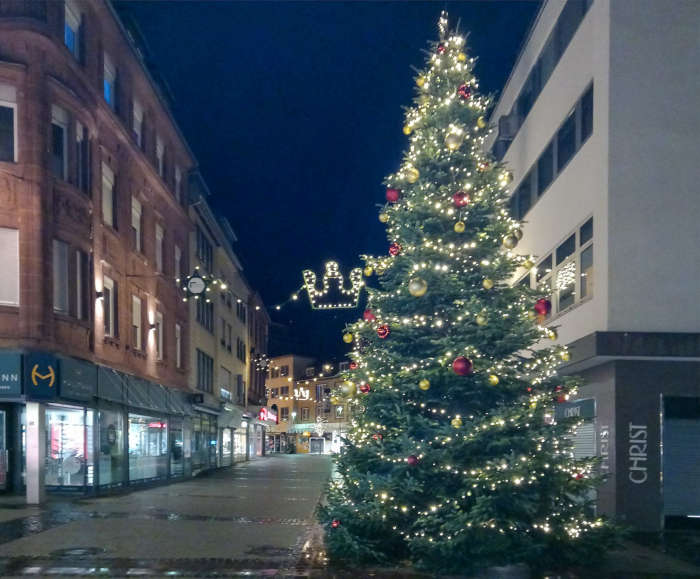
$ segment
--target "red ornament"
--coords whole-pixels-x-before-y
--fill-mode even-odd
[[[400,195],[401,193],[399,189],[393,188],[387,188],[386,191],[386,198],[388,202],[395,203],[400,199]]]
[[[371,310],[368,309],[364,311],[363,315],[363,319],[366,321],[371,322],[376,320],[376,316],[373,314]]]
[[[559,385],[555,387],[555,391],[559,392],[560,391],[564,388],[560,385]]]
[[[341,521],[337,519],[333,519],[331,523],[332,528],[337,528],[341,525]]]
[[[577,480],[580,480],[584,478],[584,475],[581,473],[577,473],[574,478]]]
[[[357,362],[353,361],[351,363],[350,361],[349,368],[350,370],[354,370],[357,369],[358,365]]]
[[[530,392],[532,391],[532,387],[527,387],[527,391]]]
[[[550,313],[552,305],[550,300],[545,298],[541,298],[536,301],[534,308],[535,311],[538,315],[545,316]]]
[[[389,247],[389,252],[392,256],[396,256],[400,253],[402,248],[400,244],[393,242]]]
[[[467,358],[463,356],[458,356],[453,362],[452,367],[454,372],[458,375],[463,376],[470,375],[473,371],[473,363]]]
[[[453,201],[455,206],[459,207],[463,207],[469,204],[470,200],[469,195],[465,192],[459,189],[453,196]]]
[[[390,329],[388,325],[386,324],[382,324],[384,325],[380,325],[377,329],[377,334],[379,338],[384,339],[388,337],[390,333]]]
[[[471,97],[471,90],[468,84],[462,84],[458,89],[458,93],[461,98],[466,100],[467,99]]]
[[[369,383],[363,383],[359,388],[360,391],[365,394],[369,393],[371,389]]]
[[[407,462],[409,466],[415,466],[417,465],[419,461],[418,457],[414,455],[411,455],[407,457]]]
[[[441,54],[445,53],[446,49],[446,48],[444,44],[440,43],[437,47],[437,51],[440,55]]]
[[[379,433],[376,433],[372,435],[372,438],[375,440],[381,440],[383,439],[383,435]]]
[[[566,396],[563,396],[561,395],[556,397],[556,402],[561,403],[566,402],[567,399]]]

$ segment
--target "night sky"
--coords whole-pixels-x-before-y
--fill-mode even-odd
[[[469,32],[468,53],[479,58],[476,71],[483,92],[499,93],[539,7],[539,1],[491,1],[461,2],[193,2],[139,1],[117,2],[119,10],[132,16],[146,38],[153,62],[174,94],[173,112],[196,157],[213,196],[209,200],[215,211],[229,219],[240,240],[235,249],[244,265],[244,275],[261,294],[273,318],[291,328],[287,336],[300,344],[280,343],[285,333],[273,327],[273,355],[292,349],[327,357],[344,351],[339,335],[345,321],[357,317],[361,311],[311,312],[306,299],[276,312],[273,305],[285,301],[301,284],[301,270],[310,267],[320,273],[326,260],[337,259],[344,271],[361,264],[359,254],[385,254],[387,245],[382,225],[377,221],[377,209],[384,199],[383,177],[396,169],[408,140],[402,133],[403,107],[411,104],[414,86],[412,66],[422,67],[428,40],[436,40],[439,11],[446,6],[452,23],[460,20],[460,30]]]

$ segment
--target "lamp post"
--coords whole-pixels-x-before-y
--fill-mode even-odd
[[[294,425],[297,414],[296,410],[293,409],[291,413],[291,427],[290,429],[292,433],[295,447],[294,450],[296,453],[296,434],[294,431]]]

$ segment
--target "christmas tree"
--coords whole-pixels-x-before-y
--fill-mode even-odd
[[[490,566],[518,563],[548,567],[600,558],[612,528],[593,516],[585,498],[597,482],[593,460],[573,460],[571,437],[577,422],[553,420],[553,405],[575,395],[575,381],[558,377],[555,369],[569,355],[563,347],[544,347],[555,332],[541,325],[551,303],[531,289],[508,283],[534,267],[530,257],[516,253],[521,225],[508,215],[508,186],[512,176],[485,152],[489,98],[480,94],[463,36],[449,31],[444,13],[439,21],[440,41],[431,44],[426,67],[417,74],[414,106],[407,110],[404,131],[410,142],[399,170],[386,179],[386,204],[378,218],[386,225],[389,244],[387,257],[365,257],[369,296],[364,318],[349,326],[343,339],[352,345],[352,364],[341,392],[333,393],[355,404],[353,428],[337,461],[337,471],[321,514],[330,557],[355,564],[396,564],[405,560],[420,568],[459,574]]]

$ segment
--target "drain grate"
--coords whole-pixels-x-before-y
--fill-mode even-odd
[[[103,548],[95,547],[73,547],[71,548],[61,549],[53,551],[50,555],[53,557],[60,557],[64,558],[69,557],[82,557],[95,556],[103,553],[107,550]]]

